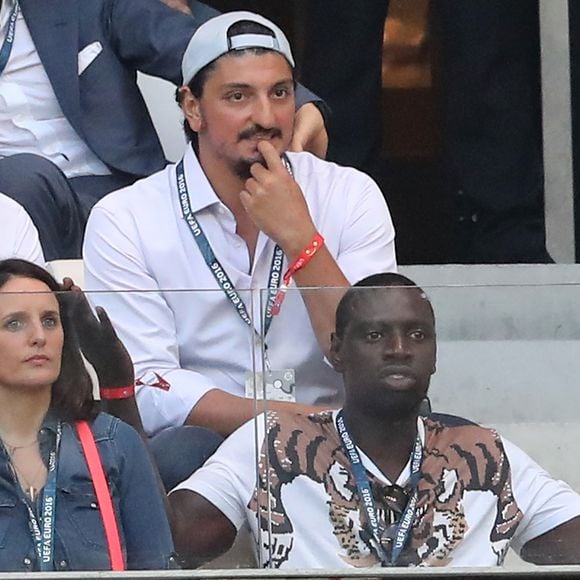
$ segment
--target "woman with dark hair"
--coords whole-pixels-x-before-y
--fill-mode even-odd
[[[0,260],[0,571],[43,570],[163,569],[174,567],[173,546],[160,490],[144,442],[132,428],[112,416],[99,412],[92,395],[92,383],[81,357],[72,314],[83,296],[73,292],[58,292],[62,289],[50,274],[40,267],[22,260]],[[101,326],[109,331],[109,346],[98,345],[99,353],[108,352],[112,371],[107,371],[101,363],[97,369],[102,391],[119,400],[133,391],[132,378],[130,363],[103,310],[98,312]],[[83,337],[84,354],[91,361],[91,341]],[[122,376],[131,378],[131,384],[114,384]],[[104,477],[98,478],[99,464]]]

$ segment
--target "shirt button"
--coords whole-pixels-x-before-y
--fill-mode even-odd
[[[67,561],[63,560],[61,560],[58,564],[59,569],[66,569],[68,568],[68,564]]]
[[[26,556],[23,560],[23,565],[24,563],[25,567],[30,568],[32,563],[31,559],[27,557]]]
[[[93,502],[90,505],[91,508],[93,509],[97,509],[98,505],[97,507],[97,503]]]

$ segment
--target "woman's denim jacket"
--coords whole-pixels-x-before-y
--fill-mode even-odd
[[[139,436],[130,426],[107,414],[100,413],[91,425],[110,488],[119,528],[127,569],[165,569],[174,567],[173,544],[161,494],[145,445]],[[74,425],[64,423],[58,459],[54,556],[54,570],[110,570],[110,564],[101,516],[86,462]],[[28,511],[18,487],[5,448],[0,444],[0,571],[26,571],[39,569],[29,523]],[[39,433],[41,452],[46,462],[55,440],[56,420],[47,416]],[[42,492],[35,503],[37,515],[40,511]]]

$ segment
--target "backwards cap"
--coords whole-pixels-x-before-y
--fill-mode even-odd
[[[199,71],[207,65],[221,56],[232,51],[253,48],[265,48],[282,54],[294,69],[295,65],[289,42],[280,28],[267,19],[257,14],[246,11],[236,11],[223,14],[213,18],[201,25],[192,37],[185,51],[182,62],[182,69],[183,83],[188,84]],[[266,27],[272,32],[273,36],[259,33],[228,35],[231,26],[241,21],[251,21]]]

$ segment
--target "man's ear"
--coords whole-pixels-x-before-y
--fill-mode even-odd
[[[202,126],[203,120],[199,99],[193,96],[188,86],[182,86],[179,90],[179,102],[185,118],[187,121],[191,129],[195,132],[199,132]]]
[[[331,342],[329,355],[329,359],[333,367],[337,372],[342,373],[343,369],[342,359],[340,354],[341,344],[341,340],[334,331],[331,335]]]
[[[431,375],[435,374],[437,367],[436,365],[437,361],[437,345],[435,342],[435,348],[433,364]]]

